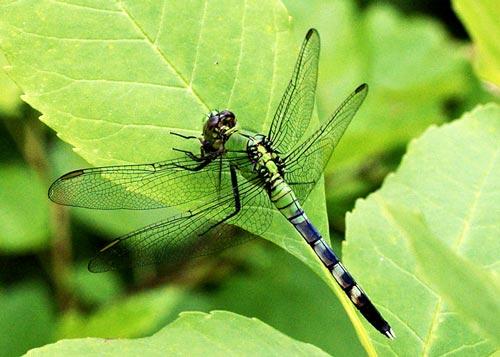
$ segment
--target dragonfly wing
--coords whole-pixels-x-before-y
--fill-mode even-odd
[[[368,87],[366,84],[362,84],[343,102],[328,121],[321,125],[319,129],[304,141],[301,145],[297,147],[285,157],[286,169],[285,177],[288,183],[293,187],[294,191],[301,202],[304,202],[314,186],[319,179],[335,148],[355,114],[358,110],[367,95]]]
[[[223,200],[206,204],[184,214],[178,215],[128,234],[115,240],[103,249],[89,262],[89,270],[93,272],[101,272],[135,266],[141,266],[164,262],[177,263],[196,257],[211,254],[244,242],[251,238],[248,234],[232,234],[236,225],[250,230],[254,233],[258,233],[267,229],[271,222],[271,215],[255,210],[255,206],[265,205],[269,200],[261,187],[249,181],[245,181],[239,187],[241,210],[234,216],[221,223],[219,223],[234,212],[236,207],[234,197],[228,192],[222,192]]]
[[[149,209],[176,206],[198,200],[206,202],[217,198],[217,188],[213,184],[218,181],[218,185],[231,186],[229,176],[229,159],[221,159],[220,164],[211,163],[199,171],[190,171],[185,168],[194,169],[200,163],[188,158],[181,158],[151,164],[112,166],[77,170],[64,175],[55,181],[49,189],[49,198],[54,202],[65,205],[98,209]]]
[[[320,40],[319,35],[315,29],[311,29],[306,35],[303,43],[290,81],[279,104],[276,112],[274,116],[268,136],[273,143],[275,148],[280,152],[285,153],[289,152],[295,145],[308,127],[314,106],[314,102],[317,79],[319,54],[320,50]]]

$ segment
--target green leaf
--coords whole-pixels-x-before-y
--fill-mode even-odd
[[[478,334],[465,322],[466,316],[446,303],[447,299],[426,282],[427,275],[417,268],[420,264],[414,250],[386,209],[388,203],[410,207],[421,212],[431,232],[455,254],[462,259],[471,261],[492,274],[498,273],[500,244],[500,223],[498,219],[500,210],[500,108],[497,104],[489,104],[464,115],[461,119],[438,128],[434,127],[427,130],[423,136],[411,143],[400,167],[395,174],[388,176],[381,189],[364,200],[359,200],[354,211],[347,218],[347,240],[343,249],[345,265],[351,270],[391,324],[398,337],[395,342],[389,343],[370,330],[380,354],[427,355],[454,353],[470,356],[481,356],[490,354],[496,349],[492,343]],[[440,266],[442,276],[434,278],[441,281],[453,272],[449,266]]]
[[[0,231],[0,251],[7,253],[19,253],[32,252],[40,249],[46,246],[49,242],[48,203],[46,192],[46,187],[36,173],[27,167],[20,164],[4,164],[0,168],[0,225],[3,227]]]
[[[2,356],[18,356],[30,349],[52,342],[54,339],[53,333],[55,325],[52,302],[48,291],[42,284],[35,282],[30,282],[19,284],[0,291],[0,330],[4,332],[0,334],[0,350]]]
[[[477,53],[475,56],[475,68],[480,77],[497,85],[500,86],[500,40],[496,34],[500,33],[500,24],[498,20],[500,17],[500,8],[497,1],[493,0],[481,0],[477,1],[465,0],[453,0],[453,8],[466,27],[476,47]]]
[[[149,355],[166,354],[170,356],[201,356],[240,355],[283,355],[287,354],[297,356],[329,356],[325,352],[312,345],[294,340],[258,320],[223,311],[215,311],[208,314],[197,312],[182,313],[178,319],[151,337],[131,340],[122,339],[110,340],[93,338],[66,340],[30,351],[30,355],[73,355],[92,354],[98,351],[102,355]]]
[[[4,3],[0,7],[0,32],[1,46],[12,66],[10,72],[25,93],[23,99],[43,114],[42,120],[56,131],[61,138],[74,146],[79,154],[94,165],[146,162],[162,160],[173,156],[172,147],[186,146],[186,141],[170,135],[171,130],[199,135],[205,114],[212,109],[229,107],[238,115],[242,126],[259,132],[268,127],[277,103],[288,80],[295,57],[288,31],[289,19],[285,9],[278,0],[263,3],[232,1],[180,3],[172,0],[141,3],[130,1],[81,5],[46,0]]]
[[[7,75],[4,70],[8,63],[7,62],[3,54],[0,51],[0,115],[8,118],[17,116],[20,114],[19,109],[20,109],[21,101],[20,96],[21,92],[19,88]]]
[[[439,292],[443,299],[462,315],[471,326],[500,345],[500,338],[498,334],[500,330],[500,321],[491,316],[500,316],[500,284],[498,278],[494,276],[474,263],[459,256],[433,235],[420,212],[415,212],[404,207],[389,204],[386,208],[403,234],[410,242],[417,260],[417,269],[428,283]]]

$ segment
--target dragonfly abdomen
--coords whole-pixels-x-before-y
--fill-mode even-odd
[[[365,318],[369,321],[381,332],[390,338],[394,338],[393,331],[372,303],[368,297],[340,261],[331,248],[311,222],[306,215],[294,193],[288,184],[280,177],[279,177],[271,187],[269,192],[271,200],[278,209],[294,226],[301,235],[311,247],[323,264],[330,272],[339,285],[352,302]]]

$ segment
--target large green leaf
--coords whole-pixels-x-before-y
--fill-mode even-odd
[[[466,322],[500,346],[500,320],[490,317],[495,316],[500,316],[500,302],[498,298],[500,294],[500,282],[497,276],[491,274],[474,263],[459,256],[432,234],[421,214],[405,207],[388,205],[387,210],[392,216],[405,237],[410,241],[417,260],[417,268],[426,281],[442,296],[445,302],[451,305],[452,309],[459,312]]]
[[[475,68],[479,75],[485,80],[500,86],[500,40],[497,35],[500,31],[500,23],[498,20],[500,17],[500,6],[496,0],[453,0],[453,6],[458,15],[464,23],[476,47],[477,52],[475,55]]]
[[[24,91],[23,99],[43,114],[42,120],[54,129],[62,139],[73,145],[81,156],[95,165],[163,160],[173,155],[171,146],[181,144],[170,135],[171,130],[199,135],[204,115],[211,109],[229,107],[237,114],[243,127],[261,132],[268,125],[276,104],[288,79],[295,56],[287,29],[289,20],[285,9],[279,1],[258,2],[230,1],[180,3],[172,0],[143,3],[132,1],[98,1],[83,5],[76,2],[30,1],[4,2],[0,7],[0,31],[1,47],[12,66],[9,71]]]
[[[359,200],[354,211],[347,218],[347,240],[343,250],[345,263],[362,282],[366,289],[392,325],[398,337],[395,342],[390,343],[374,335],[380,354],[425,355],[458,354],[470,356],[491,354],[495,349],[494,345],[476,332],[465,322],[466,316],[446,303],[445,297],[428,284],[424,274],[418,268],[417,259],[411,246],[386,208],[388,202],[394,205],[403,205],[420,211],[428,225],[431,232],[456,255],[473,262],[487,271],[498,274],[500,243],[500,223],[498,219],[500,211],[500,108],[497,104],[489,104],[464,115],[462,119],[438,128],[432,127],[420,138],[411,143],[400,167],[396,173],[389,176],[381,189],[364,200]],[[445,279],[453,267],[441,266],[442,274],[439,280]]]
[[[2,228],[0,231],[0,251],[11,253],[32,252],[46,246],[49,241],[49,228],[48,205],[46,193],[46,189],[42,181],[34,171],[20,164],[2,164],[0,167],[0,224]]]
[[[100,355],[120,356],[153,355],[186,356],[258,355],[329,356],[325,352],[312,345],[294,340],[256,319],[252,319],[228,312],[216,311],[209,314],[198,312],[182,313],[178,319],[151,337],[132,340],[121,339],[111,340],[93,338],[66,340],[30,351],[30,355],[48,355],[52,356],[56,354],[65,356],[95,354],[98,350]]]

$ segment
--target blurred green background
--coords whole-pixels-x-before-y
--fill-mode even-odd
[[[162,211],[138,212],[102,212],[56,206],[47,200],[47,190],[52,180],[67,171],[89,165],[37,118],[40,114],[22,102],[16,85],[4,74],[0,73],[0,293],[0,331],[10,331],[0,334],[0,356],[13,356],[60,339],[91,336],[132,338],[151,335],[176,318],[180,311],[206,311],[221,309],[255,317],[296,339],[311,343],[334,355],[365,355],[364,351],[343,309],[318,277],[291,255],[263,239],[254,240],[249,243],[174,269],[160,267],[92,275],[86,269],[87,261],[111,239],[164,217]],[[408,1],[404,0],[370,1],[311,1],[285,0],[285,4],[292,17],[294,41],[299,44],[308,28],[315,26],[323,37],[317,105],[319,117],[325,119],[347,93],[360,83],[367,82],[371,86],[368,99],[348,130],[325,175],[330,232],[335,249],[340,253],[345,231],[345,214],[353,208],[355,200],[379,188],[387,174],[397,168],[410,140],[418,136],[430,125],[453,120],[480,103],[496,100],[490,89],[480,82],[472,67],[473,50],[467,33],[448,1]],[[6,59],[0,53],[0,64],[5,65]]]

